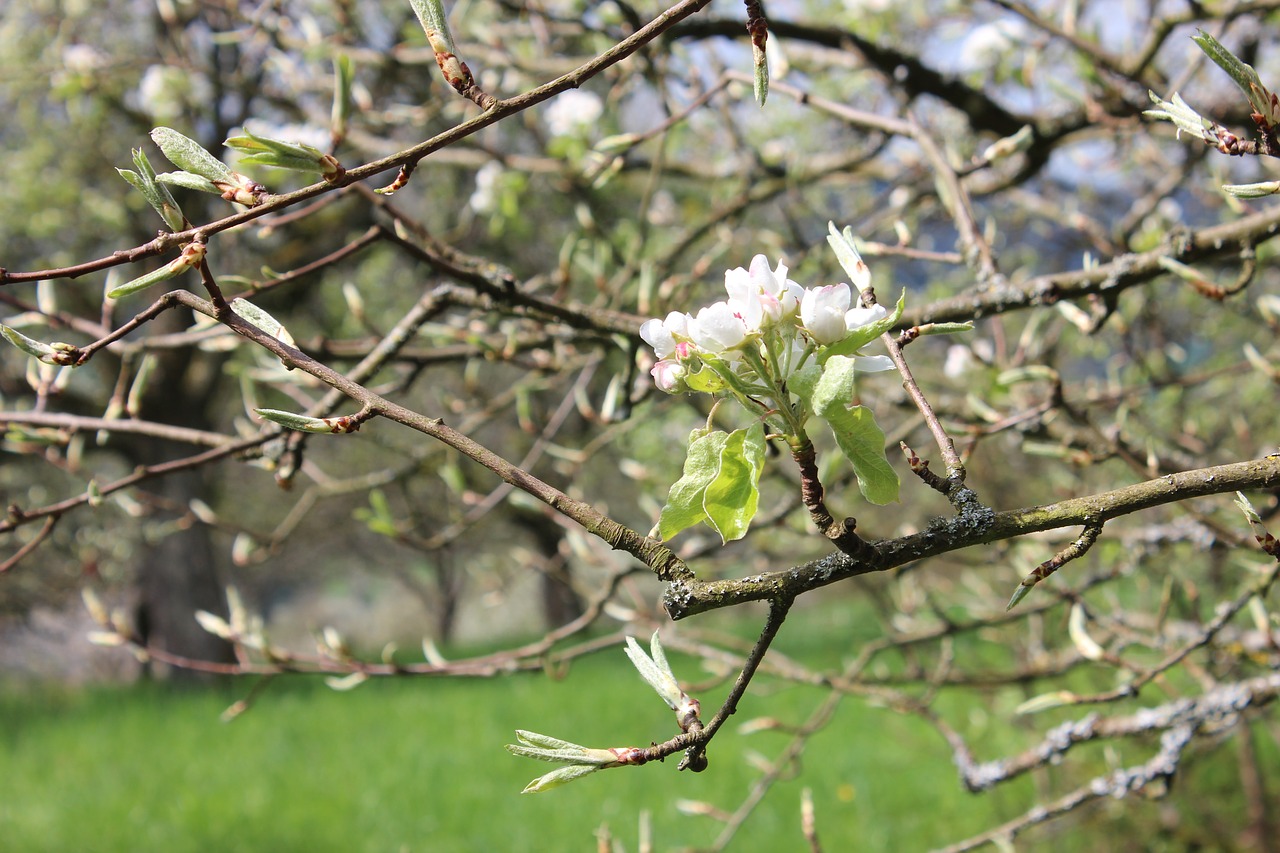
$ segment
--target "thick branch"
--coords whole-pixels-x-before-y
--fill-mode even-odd
[[[678,580],[670,584],[662,600],[672,619],[682,619],[697,614],[746,602],[798,595],[855,576],[892,569],[917,560],[973,546],[1063,527],[1094,525],[1144,509],[1206,495],[1280,487],[1280,453],[1260,459],[1173,474],[1107,492],[1036,507],[999,512],[977,507],[949,519],[936,519],[925,531],[896,539],[872,542],[868,557],[856,560],[840,552],[788,570],[755,575],[745,578],[705,581]]]

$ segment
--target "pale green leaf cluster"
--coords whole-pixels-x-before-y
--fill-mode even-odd
[[[1280,107],[1275,96],[1263,85],[1259,76],[1253,67],[1244,62],[1207,32],[1200,30],[1192,39],[1210,59],[1227,73],[1246,96],[1255,113],[1263,118],[1268,125],[1274,125],[1280,118]]]
[[[57,342],[48,344],[31,338],[6,325],[0,325],[0,334],[13,346],[43,363],[51,365],[66,366],[72,363],[71,353],[76,349],[73,345]]]
[[[1153,92],[1149,92],[1150,99],[1157,105],[1156,109],[1144,111],[1144,115],[1155,120],[1171,122],[1176,125],[1180,134],[1184,133],[1208,143],[1216,143],[1216,137],[1211,131],[1212,123],[1193,109],[1175,91],[1171,101],[1163,99]]]
[[[228,147],[247,154],[239,160],[244,164],[260,165],[320,175],[327,180],[335,180],[343,171],[334,158],[312,146],[301,143],[288,142],[255,134],[246,128],[243,135],[228,138],[224,144]]]
[[[854,362],[852,358],[837,355],[827,360],[821,377],[814,388],[811,402],[814,412],[829,425],[842,451],[853,467],[861,493],[874,504],[882,505],[898,500],[899,478],[888,462],[884,452],[885,437],[869,409],[864,406],[849,407],[855,379]]]
[[[686,696],[679,686],[668,662],[660,641],[659,632],[655,631],[651,638],[650,651],[652,657],[644,652],[636,640],[628,635],[626,639],[626,654],[641,676],[655,691],[672,710],[676,710],[686,700]]]
[[[659,520],[659,532],[665,540],[700,522],[706,522],[720,535],[724,543],[743,538],[758,508],[759,484],[765,458],[764,426],[758,421],[750,427],[727,433],[717,430],[695,430],[691,436],[683,474],[671,489]]]
[[[196,142],[175,130],[161,126],[152,130],[151,137],[169,161],[191,175],[202,177],[208,182],[210,187],[217,183],[235,184],[235,175],[229,168]],[[173,179],[165,181],[171,183],[179,183]],[[219,192],[216,188],[204,191]],[[164,181],[167,176],[161,176]]]
[[[166,186],[158,181],[157,175],[142,149],[134,149],[132,155],[136,170],[116,169],[120,175],[144,196],[147,201],[160,215],[170,230],[176,232],[184,230],[187,225],[184,215]]]
[[[547,791],[603,769],[622,765],[616,753],[610,750],[590,748],[549,736],[523,730],[516,730],[518,744],[508,744],[504,747],[513,755],[566,765],[532,780],[521,793],[538,793]]]

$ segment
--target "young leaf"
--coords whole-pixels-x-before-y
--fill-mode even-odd
[[[285,327],[277,320],[262,308],[251,302],[242,298],[235,298],[230,303],[231,309],[238,315],[264,332],[290,346],[296,346],[295,341]]]
[[[204,243],[193,242],[185,245],[179,257],[171,261],[165,266],[109,290],[107,296],[112,299],[117,299],[141,290],[162,281],[171,279],[196,266],[204,259],[207,250]]]
[[[409,0],[411,5],[422,26],[430,44],[436,54],[456,54],[455,45],[441,0]]]
[[[254,408],[253,411],[266,420],[295,431],[322,434],[344,434],[358,431],[361,420],[353,416],[343,416],[328,418],[317,418],[269,408]]]
[[[655,631],[651,640],[652,657],[646,654],[634,637],[627,636],[625,652],[641,676],[655,691],[672,710],[676,710],[686,698],[667,662],[659,638],[659,633]]]
[[[682,531],[704,520],[707,516],[703,506],[703,500],[707,487],[715,477],[719,469],[721,452],[729,436],[721,431],[706,432],[702,430],[694,430],[691,434],[686,460],[681,478],[671,487],[666,504],[662,510],[659,522],[659,532],[664,540],[668,540]]]
[[[845,338],[828,346],[818,356],[819,363],[824,363],[833,356],[847,356],[853,354],[894,327],[902,315],[905,305],[905,290],[903,290],[892,313],[872,323],[856,329]]]
[[[1185,102],[1177,92],[1173,94],[1171,102],[1161,98],[1152,91],[1148,92],[1150,99],[1157,105],[1157,109],[1144,111],[1143,115],[1156,120],[1170,121],[1176,125],[1180,134],[1184,133],[1208,143],[1216,143],[1216,137],[1211,131],[1212,123],[1199,114]]]
[[[151,137],[169,160],[181,169],[201,176],[212,182],[236,183],[233,172],[229,168],[196,142],[173,129],[164,126],[153,129]]]
[[[1211,35],[1199,29],[1192,39],[1210,59],[1228,74],[1245,95],[1256,113],[1272,124],[1279,118],[1272,94],[1262,83],[1255,69],[1242,61]]]
[[[593,765],[575,764],[558,768],[532,781],[523,789],[520,793],[540,793],[568,783],[602,769],[600,766]]]
[[[205,178],[193,173],[184,171],[160,173],[156,178],[159,183],[177,186],[195,191],[211,193],[220,195],[222,191],[212,182]]]
[[[28,337],[8,326],[0,325],[0,335],[16,348],[46,364],[55,365],[61,363],[57,360],[57,351],[53,346]]]
[[[746,430],[736,430],[729,435],[721,452],[719,467],[715,477],[706,487],[703,502],[703,507],[710,525],[719,533],[724,543],[743,538],[758,508],[759,491],[758,486],[765,460],[765,445],[763,423],[757,422]]]
[[[1280,181],[1269,181],[1257,183],[1240,185],[1223,185],[1221,190],[1234,197],[1244,199],[1255,199],[1280,193]]]
[[[300,143],[293,143],[257,135],[245,128],[245,136],[231,137],[224,142],[226,146],[239,151],[248,152],[248,156],[242,157],[240,162],[319,174],[329,181],[334,181],[346,173],[336,159],[312,146]]]
[[[183,214],[167,188],[158,182],[156,174],[144,152],[140,149],[134,149],[132,153],[134,165],[138,170],[117,169],[118,173],[141,193],[148,202],[159,214],[172,231],[181,231],[186,223]]]
[[[849,408],[855,376],[854,359],[836,355],[826,361],[822,376],[814,390],[812,404],[815,412],[829,424],[842,451],[852,464],[862,494],[871,502],[881,506],[898,500],[899,479],[885,456],[885,436],[876,423],[870,410],[861,406]]]
[[[339,54],[334,61],[334,89],[330,128],[335,147],[346,135],[352,108],[353,62],[348,54]]]
[[[850,283],[859,293],[870,285],[870,269],[862,259],[855,246],[852,230],[846,226],[842,231],[838,231],[833,222],[829,222],[829,233],[827,239],[842,267],[850,279]]]

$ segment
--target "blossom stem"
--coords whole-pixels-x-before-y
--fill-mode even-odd
[[[850,517],[840,521],[835,520],[825,505],[824,490],[818,474],[815,449],[807,435],[801,430],[796,436],[788,438],[794,458],[800,470],[802,499],[816,527],[842,552],[852,557],[859,557],[868,553],[874,547],[856,533],[856,519]]]

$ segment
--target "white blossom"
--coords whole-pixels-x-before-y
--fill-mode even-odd
[[[807,289],[801,301],[800,316],[804,327],[809,333],[816,344],[825,345],[837,342],[845,337],[848,330],[846,326],[845,317],[850,308],[851,294],[849,286],[844,283]]]
[[[545,118],[549,131],[555,136],[573,135],[596,124],[603,113],[603,103],[599,97],[593,93],[576,89],[566,91],[558,96],[547,109]]]
[[[853,307],[846,312],[844,317],[846,332],[851,333],[857,329],[880,320],[887,316],[887,311],[882,305],[878,304],[870,307]]]
[[[675,353],[677,348],[677,336],[688,339],[690,316],[679,312],[670,312],[665,320],[651,319],[642,324],[639,332],[643,340],[651,346],[659,359],[665,359]]]
[[[742,317],[736,314],[727,302],[722,301],[701,309],[688,325],[688,335],[699,348],[710,353],[722,354],[737,347],[747,338],[748,329]]]

